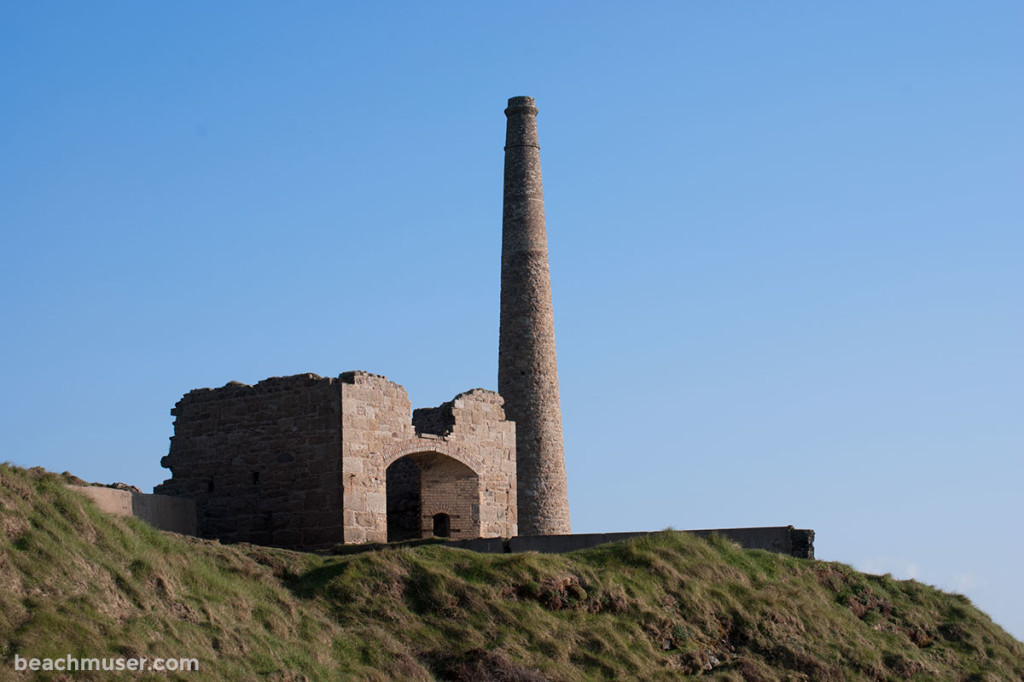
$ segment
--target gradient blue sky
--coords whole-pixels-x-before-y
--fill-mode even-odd
[[[816,3],[812,2],[500,3],[81,3],[40,1],[0,5],[0,276],[4,329],[0,339],[0,457],[100,481],[127,481],[148,489],[170,474],[158,465],[173,430],[168,410],[188,389],[302,372],[374,371],[405,385],[417,407],[437,404],[470,387],[496,388],[503,110],[509,96],[533,95],[538,102],[573,529],[580,532],[792,524],[816,529],[818,556],[963,592],[1019,638],[1024,638],[1022,455],[1024,451],[1024,269],[1024,5],[1018,2]]]

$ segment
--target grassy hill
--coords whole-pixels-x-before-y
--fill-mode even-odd
[[[690,675],[719,680],[1024,680],[1024,648],[964,598],[919,583],[861,574],[842,564],[795,559],[671,532],[564,555],[481,555],[437,544],[331,556],[197,540],[157,531],[138,521],[107,516],[64,485],[67,477],[0,464],[0,679],[15,678],[13,657],[184,657],[198,659],[201,673],[180,673],[176,679],[533,680],[669,680]],[[73,679],[109,679],[109,673],[77,674]],[[125,673],[125,679],[151,679],[144,675]]]

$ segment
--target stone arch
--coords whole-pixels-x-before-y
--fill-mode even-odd
[[[434,537],[434,516],[443,513],[448,519],[448,537],[455,539],[479,537],[480,480],[478,473],[461,460],[436,448],[395,455],[386,460],[386,472],[388,535],[389,541],[419,537]],[[418,527],[414,527],[410,521],[412,510],[418,510]],[[411,473],[414,466],[416,475]]]
[[[407,455],[432,452],[447,456],[465,465],[476,473],[478,466],[476,462],[460,448],[446,441],[419,437],[415,437],[396,442],[386,447],[383,452],[383,467],[387,468],[396,460]]]

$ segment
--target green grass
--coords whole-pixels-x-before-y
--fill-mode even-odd
[[[197,540],[157,531],[136,520],[107,516],[63,484],[71,478],[2,464],[0,474],[0,680],[13,675],[13,658],[80,656],[186,657],[199,659],[202,679],[357,680],[674,680],[693,675],[716,680],[1024,680],[1024,648],[964,598],[914,582],[861,574],[842,564],[802,560],[741,548],[721,538],[702,539],[670,531],[564,555],[484,555],[447,547],[442,543],[410,543],[396,548],[323,555]],[[188,673],[151,679],[200,679]]]

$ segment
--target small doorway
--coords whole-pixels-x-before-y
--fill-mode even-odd
[[[450,537],[450,518],[448,514],[444,513],[438,513],[433,516],[433,535],[436,537],[440,537],[445,538]]]

